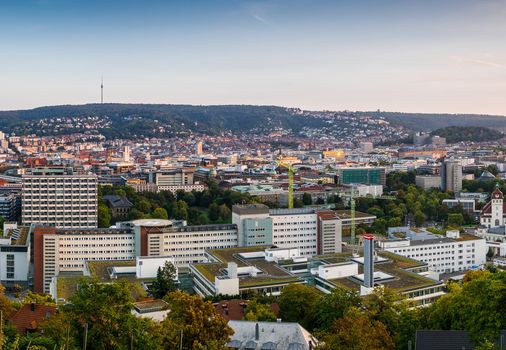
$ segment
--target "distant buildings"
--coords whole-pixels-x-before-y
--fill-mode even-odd
[[[374,146],[372,142],[361,142],[360,145],[360,151],[364,153],[370,153],[374,150]]]
[[[419,175],[416,175],[415,181],[417,186],[425,190],[428,190],[432,188],[440,188],[441,186],[441,177],[439,176]]]
[[[449,191],[457,193],[462,190],[462,165],[458,161],[452,160],[446,160],[442,162],[441,167],[440,173],[441,179],[441,189],[444,191]]]
[[[375,167],[350,167],[346,168],[338,168],[338,177],[339,184],[345,185],[354,184],[379,185],[386,186],[386,177],[385,168]]]
[[[435,135],[436,136],[431,136],[431,135],[427,133],[418,132],[414,134],[413,139],[413,143],[416,145],[431,145],[429,144],[441,146],[446,144],[446,138]]]

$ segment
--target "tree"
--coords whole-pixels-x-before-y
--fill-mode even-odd
[[[56,303],[49,294],[39,294],[29,291],[28,292],[23,300],[24,305],[25,304],[29,304],[33,303],[41,305],[45,305],[56,306]]]
[[[321,298],[316,306],[316,312],[317,328],[320,330],[329,330],[337,319],[343,317],[347,310],[353,307],[360,307],[362,300],[359,294],[354,291],[342,288],[334,288],[331,293],[326,295]]]
[[[506,272],[491,273],[487,271],[481,271],[477,273],[469,273],[462,284],[453,283],[449,285],[449,293],[440,298],[426,310],[423,319],[422,327],[428,329],[458,329],[468,331],[475,343],[480,343],[486,340],[492,341],[496,340],[500,330],[506,328],[506,316],[503,309],[506,302]]]
[[[140,219],[144,217],[144,215],[142,212],[135,208],[132,208],[128,214],[128,219],[131,220],[135,220]]]
[[[312,199],[311,194],[310,194],[306,192],[304,192],[302,197],[302,201],[304,205],[311,205],[313,203]]]
[[[49,337],[56,341],[59,348],[64,345],[71,350],[83,344],[84,327],[88,328],[88,348],[100,350],[113,349],[128,349],[132,341],[135,349],[156,349],[161,348],[162,332],[153,321],[138,318],[131,313],[132,302],[129,283],[125,281],[104,284],[96,281],[82,281],[77,290],[70,300],[71,304],[61,307],[60,312],[48,319],[41,327],[44,335]]]
[[[297,198],[293,198],[293,207],[296,208],[300,208],[304,207],[304,205],[303,201]]]
[[[102,203],[100,203],[98,207],[98,213],[97,211],[98,217],[98,226],[103,228],[107,228],[111,226],[112,215],[111,214],[110,210],[106,204]]]
[[[452,214],[448,214],[448,225],[453,226],[462,226],[464,223],[464,218],[462,214],[460,213],[454,213]]]
[[[244,319],[251,321],[276,321],[277,317],[272,308],[268,305],[259,303],[255,300],[251,300],[245,310],[245,314]]]
[[[197,349],[201,350],[205,349],[222,350],[228,349],[225,346],[233,332],[231,328],[227,326],[227,321],[218,313],[212,303],[204,300],[198,296],[192,296],[180,291],[176,291],[168,294],[164,299],[169,305],[170,312],[161,325],[165,331],[164,340],[164,345],[167,350],[177,349],[192,350]],[[180,342],[182,338],[182,345]]]
[[[151,212],[151,203],[146,199],[144,198],[140,200],[135,204],[135,208],[139,210],[141,212],[146,214]]]
[[[323,338],[324,344],[318,349],[323,350],[345,349],[354,350],[367,350],[371,349],[380,350],[389,350],[394,348],[395,344],[390,336],[386,327],[382,322],[374,320],[362,313],[356,308],[352,308],[347,312],[345,316],[335,321],[329,332]]]
[[[188,220],[189,214],[188,216],[188,212],[189,208],[187,203],[181,200],[178,200],[176,203],[176,207],[174,213],[174,217],[179,220]]]
[[[227,221],[231,219],[232,213],[230,209],[227,205],[223,204],[219,206],[219,216],[222,221]]]
[[[172,292],[176,290],[177,286],[175,281],[177,278],[177,274],[175,266],[171,263],[167,261],[163,267],[159,267],[157,272],[157,276],[155,280],[150,287],[150,291],[154,297],[159,298],[163,298],[168,292]]]
[[[416,226],[419,227],[423,225],[425,221],[425,217],[424,213],[420,210],[417,210],[414,214],[413,216],[415,223]]]
[[[315,326],[315,309],[322,295],[313,287],[300,284],[293,284],[287,286],[283,289],[279,298],[280,313],[279,314],[283,321],[294,322],[298,322],[307,329],[312,330]]]
[[[166,219],[168,219],[168,215],[167,211],[163,208],[159,208],[161,207],[157,208],[156,208],[153,213],[153,218]]]
[[[490,246],[486,255],[488,259],[491,259],[494,255],[494,253],[491,247]]]
[[[217,221],[219,218],[219,208],[217,204],[216,203],[212,203],[209,207],[209,219],[213,222]]]

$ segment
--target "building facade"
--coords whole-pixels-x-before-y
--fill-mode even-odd
[[[396,234],[390,235],[390,239],[379,242],[380,246],[383,250],[427,263],[429,267],[429,270],[440,273],[450,273],[469,270],[478,266],[485,264],[486,260],[487,248],[485,239],[475,236],[467,234],[460,234],[459,231],[448,231],[445,237],[441,237],[427,232],[419,237],[413,236],[399,239]]]
[[[135,236],[131,229],[59,229],[52,227],[39,227],[34,228],[33,232],[34,238],[34,291],[38,293],[49,293],[52,278],[63,273],[69,273],[74,274],[83,272],[84,264],[87,261],[118,260],[128,260],[135,259]]]
[[[63,168],[46,168],[33,170],[30,175],[23,175],[22,200],[22,221],[23,225],[40,224],[62,228],[97,228],[97,175],[87,175],[75,174]]]
[[[441,165],[440,175],[441,177],[441,188],[443,191],[460,192],[462,189],[462,166],[459,162],[452,160],[445,160]]]

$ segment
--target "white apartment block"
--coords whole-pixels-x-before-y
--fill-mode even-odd
[[[23,175],[22,200],[22,221],[23,225],[40,224],[62,228],[97,228],[97,175],[89,175],[71,174],[60,168],[40,170],[29,175]]]
[[[271,209],[269,214],[272,221],[272,243],[279,248],[299,248],[301,256],[311,257],[317,254],[317,217],[315,209],[297,208],[299,209]]]
[[[135,258],[135,235],[130,229],[58,229],[50,227],[34,227],[34,288],[37,293],[49,293],[52,278],[62,273],[82,273],[85,261],[118,260],[130,260]]]
[[[379,242],[381,249],[400,255],[427,263],[430,271],[441,273],[450,273],[460,271],[464,271],[486,263],[486,259],[487,247],[484,239],[468,234],[461,234],[457,231],[448,231],[446,236],[430,235],[433,237],[429,237],[425,233],[423,239],[391,239]]]
[[[230,248],[237,247],[237,226],[233,224],[200,225],[196,226],[176,225],[171,220],[151,219],[134,220],[130,223],[134,229],[137,241],[137,255],[142,256],[169,256],[174,258],[174,262],[177,267],[186,267],[193,263],[206,262],[205,251],[209,250]]]

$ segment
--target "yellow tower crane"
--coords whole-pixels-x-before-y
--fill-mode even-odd
[[[292,164],[287,163],[283,162],[281,158],[277,160],[277,164],[278,166],[286,168],[288,171],[288,208],[293,208],[293,194],[294,176],[295,170]]]

